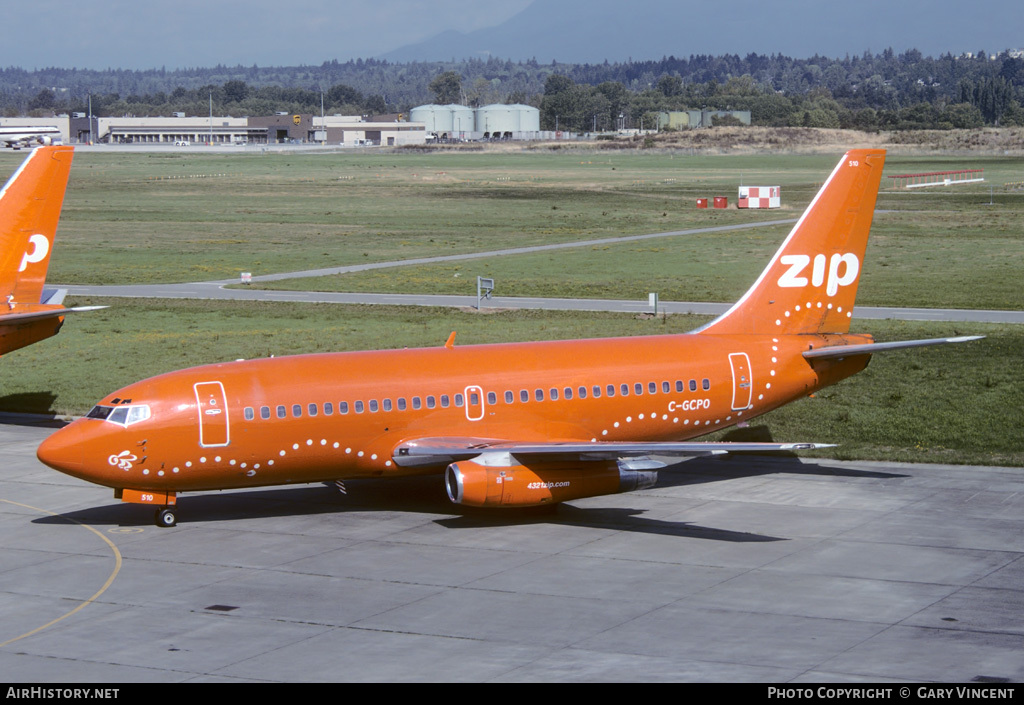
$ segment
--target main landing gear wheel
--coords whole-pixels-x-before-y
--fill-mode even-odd
[[[163,528],[172,527],[176,525],[176,515],[174,509],[170,508],[161,508],[156,511],[155,518],[155,526]]]

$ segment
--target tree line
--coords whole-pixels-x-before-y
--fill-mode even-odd
[[[989,125],[1024,125],[1024,59],[1014,53],[927,57],[914,50],[898,54],[888,51],[838,59],[818,57],[799,59],[776,55],[666,57],[659,60],[596,64],[567,64],[491,59],[450,62],[393,63],[381,60],[331,61],[318,66],[280,67],[218,67],[204,69],[168,70],[0,69],[0,111],[7,116],[89,112],[99,116],[208,115],[265,115],[277,112],[363,114],[406,113],[414,106],[432,102],[478,106],[493,103],[525,103],[541,109],[542,128],[584,131],[653,126],[657,112],[688,109],[750,110],[754,125],[844,127],[869,130],[968,128]]]

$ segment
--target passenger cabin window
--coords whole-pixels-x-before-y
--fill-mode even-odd
[[[354,408],[356,413],[360,414],[364,412],[364,402],[360,400],[354,403]]]
[[[559,390],[556,388],[551,388],[549,391],[549,398],[553,401],[557,401],[559,398]]]
[[[318,415],[318,406],[314,403],[310,403],[307,408],[309,416],[313,417]]]
[[[679,392],[683,392],[684,390],[684,385],[682,381],[681,380],[677,380],[675,384],[676,386],[676,391]]]
[[[581,385],[578,389],[578,398],[583,399],[587,398],[587,388]]]
[[[529,392],[525,389],[520,391],[520,401],[524,403],[529,401]]]
[[[464,404],[464,398],[462,394],[456,394],[454,398],[456,407],[462,407]]]
[[[276,408],[277,417],[281,419],[286,418],[287,414],[285,405],[278,405]]]
[[[536,401],[540,402],[544,401],[544,393],[542,389],[535,389],[535,397]]]
[[[349,406],[347,402],[339,402],[339,412],[344,415],[349,413]]]
[[[649,382],[648,385],[648,393],[651,394],[656,394],[657,392],[657,384],[654,382]]]
[[[260,415],[263,420],[267,420],[271,418],[271,410],[269,406],[261,406],[260,411]]]
[[[383,399],[382,405],[383,411],[388,412],[392,410],[392,399]]]
[[[592,393],[594,398],[598,398],[601,397],[601,389],[600,385],[594,385],[592,389]]]
[[[436,406],[436,400],[434,396],[427,396],[426,400],[426,404],[428,409],[434,409]]]
[[[615,395],[615,385],[609,383],[606,387],[606,395],[609,397],[614,397]]]
[[[637,395],[642,395],[643,393],[643,385],[640,383],[635,383],[634,386],[634,393]]]
[[[569,400],[573,399],[574,395],[572,387],[567,387],[563,389],[564,395],[564,399]]]
[[[671,390],[670,383],[667,381],[663,381],[662,385],[662,389],[663,393],[669,393]]]
[[[292,413],[293,417],[298,418],[302,416],[302,407],[298,404],[294,404],[292,407]]]
[[[254,408],[250,407],[244,407],[244,416],[245,420],[250,420],[248,421],[254,420],[255,416]]]
[[[697,384],[696,380],[692,379],[690,380],[689,381],[689,390],[692,392],[697,391]]]
[[[505,394],[505,403],[508,404],[512,404],[514,401],[514,395],[512,391],[506,391]]]
[[[418,410],[422,408],[422,398],[418,397],[413,397],[412,402],[412,407],[414,410]]]
[[[446,395],[441,395],[440,400],[442,408],[448,408],[450,405],[450,398]]]
[[[496,404],[497,399],[495,392],[487,392],[487,400],[488,404],[492,405]]]
[[[621,384],[620,389],[621,396],[628,396],[629,394],[629,388],[628,384]]]
[[[375,413],[379,411],[379,406],[378,401],[374,399],[369,401],[368,408],[371,413]]]
[[[702,382],[702,386],[705,391],[709,390],[710,388],[710,381],[708,378],[704,378]]]
[[[330,402],[326,402],[324,405],[324,415],[328,416],[333,415],[333,404]]]

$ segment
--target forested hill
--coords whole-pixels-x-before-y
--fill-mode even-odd
[[[779,55],[665,57],[657,60],[593,64],[570,64],[485,60],[397,63],[372,59],[293,67],[224,67],[165,70],[0,69],[0,108],[6,116],[87,112],[91,95],[93,115],[206,115],[212,110],[221,115],[264,115],[280,111],[320,113],[321,101],[327,114],[405,113],[413,106],[433,102],[478,105],[493,103],[528,103],[542,109],[542,127],[552,127],[556,114],[562,129],[610,129],[621,114],[629,127],[659,111],[704,108],[750,110],[755,124],[864,128],[969,127],[984,125],[1024,125],[1024,57],[1013,53],[928,57],[914,50],[898,54],[888,50],[838,59],[819,57],[797,59]]]

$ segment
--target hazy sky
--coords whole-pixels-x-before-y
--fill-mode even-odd
[[[857,0],[853,3],[831,3],[820,0],[731,0],[727,11],[705,0],[645,0],[642,12],[633,12],[620,0],[366,0],[355,2],[340,0],[175,0],[166,4],[140,0],[33,0],[26,18],[5,17],[0,36],[0,67],[45,68],[137,69],[230,66],[319,65],[328,60],[379,57],[411,44],[415,46],[391,56],[431,60],[493,55],[501,58],[599,62],[701,53],[781,53],[797,57],[818,54],[835,57],[872,50],[917,48],[930,55],[1019,47],[1024,40],[1024,17],[1019,0],[975,0],[967,5],[960,0]],[[429,51],[421,43],[447,30],[469,34],[428,43]]]
[[[325,61],[377,56],[409,43],[424,40],[444,30],[469,31],[501,23],[530,4],[531,0],[374,0],[355,2],[332,0],[305,0],[296,3],[277,0],[176,0],[167,4],[133,0],[32,0],[30,16],[19,19],[10,16],[3,22],[0,46],[0,67],[18,66],[29,69],[53,67],[148,69],[164,67],[168,69],[220,65],[319,65]]]

